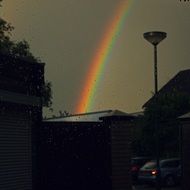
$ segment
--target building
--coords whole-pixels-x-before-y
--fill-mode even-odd
[[[37,148],[38,142],[37,138],[38,132],[38,127],[41,121],[41,115],[42,106],[41,97],[42,87],[44,84],[44,65],[42,64],[30,62],[22,59],[18,59],[8,55],[4,55],[0,54],[0,189],[3,190],[11,189],[20,190],[33,190],[37,184],[36,172],[38,174],[37,165]]]
[[[186,114],[179,117],[179,119],[181,123],[180,130],[181,148],[182,167],[182,184],[183,190],[189,190],[190,188],[190,183],[189,179],[190,173],[190,162],[189,164],[190,156],[190,112]]]
[[[40,160],[41,172],[41,185],[38,189],[55,190],[62,189],[73,190],[77,189],[82,190],[88,190],[107,189],[118,190],[122,189],[129,190],[132,188],[130,171],[131,155],[130,145],[131,139],[131,127],[133,126],[134,116],[117,110],[108,110],[106,111],[81,114],[66,117],[49,119],[44,121],[41,130]]]
[[[159,90],[157,95],[158,97],[164,94],[172,94],[178,93],[189,96],[190,94],[190,85],[189,87],[190,79],[190,69],[189,69],[178,72],[171,80],[170,80]],[[155,96],[154,96],[148,100],[143,106],[143,107],[147,107],[155,98]]]

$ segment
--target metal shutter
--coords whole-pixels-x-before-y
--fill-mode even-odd
[[[31,139],[31,131],[29,113],[26,108],[16,106],[7,106],[0,106],[0,190],[32,190],[32,160]]]

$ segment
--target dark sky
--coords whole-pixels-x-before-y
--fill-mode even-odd
[[[40,57],[42,61],[46,63],[46,79],[52,82],[53,86],[53,102],[54,114],[57,114],[59,110],[65,110],[71,113],[74,113],[84,82],[87,71],[91,60],[96,51],[107,25],[113,18],[117,7],[120,2],[126,0],[25,0],[4,0],[0,15],[15,26],[15,30],[12,37],[16,40],[26,39],[31,44],[31,50],[35,56]],[[99,88],[94,97],[94,105],[91,111],[96,111],[110,109],[118,109],[127,112],[133,112],[140,111],[142,106],[151,96],[154,89],[153,66],[153,46],[143,39],[143,33],[149,31],[165,31],[168,35],[167,39],[160,43],[158,47],[158,53],[159,88],[161,87],[178,72],[185,69],[189,69],[190,59],[190,55],[189,51],[190,47],[190,2],[185,2],[177,0],[132,0],[132,4],[128,10],[129,13],[122,29],[110,56],[108,64],[102,74],[102,79],[99,84]],[[52,114],[45,110],[46,115]]]

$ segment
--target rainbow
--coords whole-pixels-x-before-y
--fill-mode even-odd
[[[93,107],[93,98],[96,91],[102,75],[102,73],[105,67],[108,62],[109,56],[111,53],[115,43],[125,23],[127,15],[128,15],[129,11],[128,12],[132,0],[122,0],[117,9],[113,19],[111,21],[107,26],[103,36],[100,42],[96,52],[92,60],[89,68],[88,73],[85,79],[85,83],[79,98],[78,104],[76,108],[76,113],[82,113],[91,111],[92,105]]]

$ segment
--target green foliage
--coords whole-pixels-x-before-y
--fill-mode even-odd
[[[33,55],[30,51],[30,47],[27,41],[23,40],[18,42],[11,40],[11,34],[14,29],[14,27],[9,23],[1,18],[0,19],[0,51],[1,53],[10,55],[15,57],[16,58],[23,58],[26,60],[34,62],[40,62],[40,60],[34,56]],[[46,82],[43,89],[43,102],[44,106],[50,107],[52,104],[52,92],[51,88],[52,86],[50,82],[46,81]],[[0,8],[1,6],[2,0],[0,0]]]
[[[5,19],[0,18],[0,52],[2,53],[11,55],[15,57],[24,58],[30,61],[35,61],[39,62],[41,60],[39,60],[35,57],[33,55],[30,51],[30,47],[27,41],[23,40],[18,42],[11,40],[11,35],[14,28],[11,24],[4,20]],[[0,0],[0,7],[1,5],[2,0]]]
[[[27,57],[27,60],[36,62],[40,62],[40,60],[35,57],[34,57],[30,51],[30,47],[27,41],[23,40],[23,41],[18,42],[12,45],[14,46],[11,47],[11,51],[10,54],[14,55],[16,57],[24,58],[26,59]]]
[[[161,152],[161,157],[165,157],[178,156],[179,150],[179,124],[177,118],[181,115],[189,111],[190,109],[190,99],[188,95],[175,91],[173,93],[169,93],[161,94],[152,100],[144,110],[144,115],[137,124],[136,132],[134,132],[135,139],[132,145],[133,146],[134,154],[154,156],[155,154],[156,130],[156,126],[158,130],[159,141],[159,145]]]
[[[1,18],[0,19],[0,51],[4,53],[9,53],[11,51],[12,47],[14,44],[15,43],[11,41],[10,38],[11,33],[14,28],[11,25]]]
[[[43,92],[42,90],[43,97],[42,98],[43,106],[47,107],[51,107],[52,105],[52,92],[51,88],[52,90],[52,86],[51,82],[47,81],[46,82],[43,89],[42,88]]]
[[[37,62],[41,61],[34,57],[30,51],[30,47],[27,41],[23,40],[23,41],[16,42],[12,40],[11,39],[11,33],[14,29],[14,27],[1,18],[0,19],[0,52],[2,53],[11,55],[15,57],[24,58],[30,61],[39,61]]]

